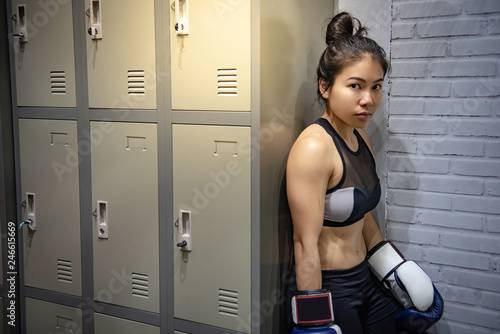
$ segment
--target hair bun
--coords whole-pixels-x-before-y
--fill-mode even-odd
[[[349,13],[345,12],[341,12],[332,19],[328,25],[326,33],[326,44],[330,45],[334,43],[339,40],[348,38],[354,36],[362,36],[366,35],[366,28],[361,25],[360,21],[356,18],[352,17]]]

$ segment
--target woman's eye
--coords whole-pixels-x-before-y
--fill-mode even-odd
[[[378,84],[373,87],[374,90],[378,90],[382,88],[382,86]]]
[[[350,87],[356,89],[360,88],[360,85],[358,84],[351,84]]]

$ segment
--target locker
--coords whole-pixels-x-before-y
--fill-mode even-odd
[[[174,3],[179,3],[179,8],[172,6],[170,18],[172,109],[185,110],[207,110],[250,111],[251,39],[251,0],[235,1],[193,1],[181,0]],[[179,33],[180,25],[184,27],[183,31]]]
[[[92,143],[91,148],[91,165],[93,218],[94,298],[99,301],[159,313],[159,252],[158,229],[158,172],[156,124],[91,122]]]
[[[14,49],[17,101],[17,106],[68,107],[76,107],[73,25],[72,6],[71,1],[55,1],[49,2],[34,0],[12,0],[13,17]]]
[[[137,322],[119,318],[102,314],[95,313],[94,318],[94,334],[108,334],[112,333],[129,334],[135,334],[139,333],[144,334],[160,334],[160,329],[157,327]]]
[[[77,126],[75,121],[19,119],[21,188],[23,200],[22,207],[23,220],[31,219],[31,223],[22,225],[24,259],[25,285],[75,295],[81,295],[81,256],[80,233],[79,184],[79,152],[77,140]]]
[[[82,333],[82,310],[75,308],[30,298],[26,298],[26,333],[30,334],[51,333],[55,334],[76,333]]]
[[[174,234],[178,237],[174,241],[174,265],[175,317],[182,319],[232,330],[242,331],[242,324],[246,324],[250,316],[251,296],[250,207],[250,127],[190,125],[174,124],[172,138],[173,152]]]
[[[86,39],[89,104],[90,108],[137,109],[156,109],[156,77],[155,54],[155,29],[154,0],[93,0],[91,2],[86,1],[87,15],[87,34]]]

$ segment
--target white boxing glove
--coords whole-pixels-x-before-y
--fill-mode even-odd
[[[368,254],[368,263],[372,271],[377,277],[381,281],[396,295],[405,307],[413,306],[420,311],[426,311],[433,304],[434,296],[434,287],[432,281],[424,271],[413,261],[407,261],[395,246],[390,241],[383,241],[374,247]]]

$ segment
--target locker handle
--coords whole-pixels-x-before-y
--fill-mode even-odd
[[[177,238],[178,244],[177,242],[177,247],[179,247],[181,251],[185,251],[189,252],[192,251],[191,236],[191,211],[179,210],[179,217],[176,221],[175,225],[177,226],[178,230]]]
[[[97,235],[99,239],[108,239],[108,203],[105,201],[97,201],[97,206],[96,210],[94,210],[96,214],[95,215],[97,222]]]
[[[25,212],[25,218],[21,223],[18,228],[21,229],[23,224],[27,224],[30,229],[34,231],[36,230],[36,212],[35,197],[35,193],[31,193],[27,192],[26,195],[26,200],[22,202],[21,206],[24,208]]]
[[[172,4],[171,8],[174,10],[175,14],[174,28],[177,35],[189,35],[189,27],[188,4],[188,0],[175,0]]]
[[[14,33],[13,36],[19,37],[19,43],[27,43],[28,41],[27,27],[26,12],[26,5],[22,4],[23,5],[17,5],[15,17],[17,29],[17,33]]]
[[[97,40],[102,39],[102,32],[101,9],[101,4],[100,0],[90,0],[90,7],[86,12],[90,19],[90,26],[88,30],[88,34],[90,35],[92,39]]]

